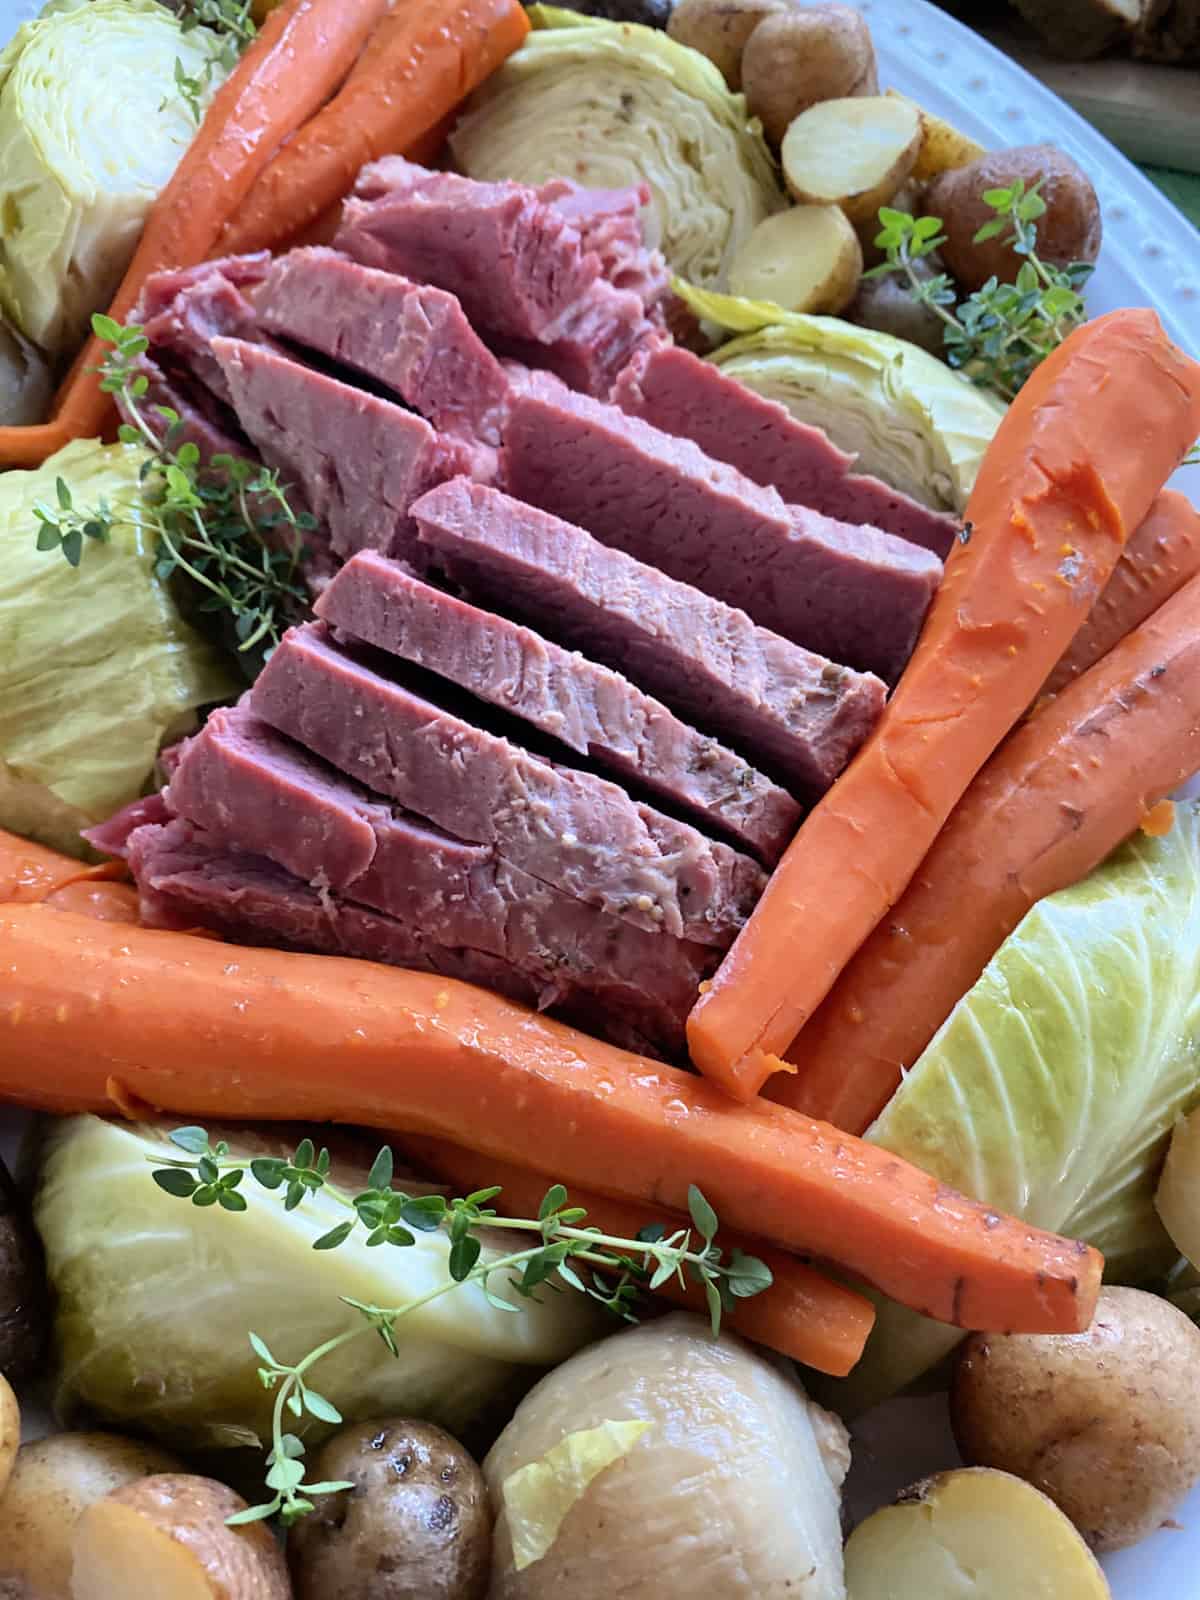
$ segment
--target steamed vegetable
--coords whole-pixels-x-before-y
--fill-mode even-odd
[[[374,9],[382,18],[340,91],[275,156],[226,225],[216,248],[219,254],[250,252],[292,240],[333,206],[352,186],[359,169],[384,154],[406,151],[439,124],[519,46],[530,28],[519,0],[427,0],[387,10],[386,0],[375,0]]]
[[[970,989],[1000,945],[1036,901],[1085,877],[1172,792],[1200,769],[1200,581],[1195,579],[1109,654],[1013,733],[968,787],[906,890],[844,970],[795,1046],[798,1074],[771,1091],[784,1103],[856,1133],[866,1129],[957,1002]]]
[[[78,853],[79,831],[142,793],[164,739],[188,726],[194,707],[229,696],[236,686],[213,649],[183,622],[156,571],[153,538],[132,523],[142,506],[138,472],[146,456],[134,447],[79,441],[64,448],[37,471],[0,473],[0,826]],[[73,567],[85,540],[80,532],[65,553],[37,546],[38,504],[61,510],[63,499],[105,504],[128,520],[115,527],[106,542],[90,539],[86,560]]]
[[[838,4],[799,7],[788,5],[755,29],[746,46],[741,66],[749,108],[760,119],[771,142],[780,146],[794,120],[816,103],[879,93],[875,52],[868,24],[857,8]]]
[[[497,1510],[491,1600],[606,1600],[614,1594],[655,1594],[661,1600],[688,1600],[697,1595],[743,1600],[843,1600],[839,1489],[849,1463],[848,1437],[838,1420],[811,1404],[795,1379],[726,1333],[715,1343],[700,1319],[676,1313],[653,1324],[617,1334],[577,1356],[543,1379],[520,1405],[483,1464]],[[617,1437],[617,1447],[594,1459],[600,1443],[631,1423],[644,1429]]]
[[[1155,1200],[1158,1215],[1177,1249],[1194,1266],[1200,1262],[1200,1113],[1194,1112],[1174,1128]]]
[[[912,1486],[895,1505],[874,1513],[853,1531],[845,1551],[848,1600],[977,1600],[1110,1600],[1110,1592],[1101,1568],[1067,1518],[1039,1491],[1011,1474],[981,1469],[951,1471]]]
[[[219,1207],[184,1206],[161,1192],[150,1179],[150,1162],[179,1154],[155,1128],[78,1117],[53,1125],[35,1208],[57,1304],[58,1400],[68,1410],[81,1403],[114,1422],[128,1421],[184,1447],[209,1448],[271,1438],[272,1396],[261,1385],[246,1333],[252,1329],[280,1361],[297,1360],[326,1339],[363,1325],[359,1313],[338,1299],[343,1294],[369,1305],[401,1305],[447,1279],[448,1241],[444,1233],[423,1233],[405,1250],[370,1248],[363,1235],[334,1250],[312,1251],[312,1243],[342,1221],[342,1210],[320,1193],[290,1213],[271,1195],[234,1217]],[[322,1393],[349,1419],[377,1414],[380,1408],[461,1426],[514,1386],[522,1368],[553,1364],[598,1330],[600,1313],[581,1296],[549,1296],[516,1315],[493,1308],[473,1283],[410,1313],[396,1329],[397,1359],[377,1337],[358,1339],[322,1361],[319,1382]],[[260,1155],[277,1153],[266,1139],[239,1147]],[[353,1183],[357,1157],[348,1151],[344,1166]],[[153,1392],[147,1392],[142,1375],[155,1372]]]
[[[0,902],[32,903],[50,901],[79,884],[92,885],[123,877],[127,873],[123,863],[111,861],[95,866],[86,865],[80,860],[0,829]]]
[[[962,513],[984,455],[1004,415],[1003,404],[967,383],[934,357],[901,340],[828,317],[786,315],[773,305],[698,292],[680,283],[678,290],[696,315],[740,336],[723,345],[712,358],[722,369],[757,392],[783,404],[797,419],[823,428],[836,445],[857,456],[857,470],[873,474],[932,508]]]
[[[347,1483],[349,1496],[327,1496],[289,1532],[287,1552],[296,1600],[484,1600],[488,1585],[492,1517],[486,1485],[477,1464],[458,1442],[435,1426],[404,1419],[385,1419],[343,1429],[322,1447],[311,1464],[314,1478]]]
[[[590,188],[617,188],[646,182],[653,198],[644,223],[648,246],[660,248],[674,271],[704,287],[723,288],[734,256],[756,226],[783,205],[770,156],[740,97],[731,93],[713,63],[660,32],[570,16],[571,26],[561,26],[562,13],[538,5],[531,9],[536,31],[476,96],[450,141],[461,170],[477,179],[513,179],[536,184],[565,173]]]
[[[105,1109],[114,1095],[200,1116],[348,1121],[469,1139],[480,1152],[520,1165],[544,1164],[566,1184],[596,1187],[682,1211],[698,1185],[736,1229],[841,1262],[853,1273],[961,1325],[1063,1331],[1088,1325],[1102,1265],[1097,1254],[971,1204],[915,1169],[774,1105],[734,1107],[720,1091],[690,1075],[629,1054],[471,986],[358,960],[231,947],[189,934],[122,928],[119,947],[97,922],[39,906],[0,906],[0,934],[8,973],[0,1001],[9,1049],[0,1059],[0,1095],[48,1110]],[[70,1044],[86,1031],[86,1048]]]
[[[1200,430],[1200,367],[1170,345],[1153,311],[1112,312],[1079,331],[1037,369],[1000,425],[967,507],[968,537],[953,550],[918,645],[876,728],[838,783],[808,816],[716,976],[688,1018],[689,1047],[696,1066],[739,1097],[756,1093],[867,937],[902,893],[971,780],[1026,709],[1112,572],[1121,549]]]
[[[0,315],[0,426],[27,425],[42,422],[49,411],[53,394],[53,377],[50,365],[43,355],[6,320]]]
[[[208,1478],[179,1473],[154,1475],[119,1488],[84,1509],[76,1524],[72,1539],[71,1600],[113,1600],[116,1595],[152,1594],[156,1600],[292,1600],[283,1554],[271,1532],[261,1523],[232,1527],[228,1520],[246,1509],[246,1502],[224,1483]]]
[[[788,128],[782,142],[781,159],[789,192],[800,204],[834,204],[840,206],[853,224],[869,224],[911,176],[921,147],[922,121],[919,108],[902,98],[875,96],[822,100],[797,117]]]
[[[257,177],[281,145],[324,102],[352,64],[379,14],[379,0],[285,0],[270,14],[236,69],[221,87],[168,184],[153,205],[109,311],[121,323],[136,306],[146,279],[161,268],[191,266],[209,257],[225,223],[239,208]],[[95,336],[83,346],[60,393],[52,422],[30,429],[0,428],[0,465],[36,466],[70,440],[101,434],[111,421],[112,401],[101,389],[96,371],[104,354]],[[87,82],[92,63],[79,67]]]
[[[87,1506],[119,1487],[153,1474],[181,1470],[174,1459],[157,1448],[112,1434],[64,1432],[21,1446],[3,1501],[3,1538],[0,1542],[0,1593],[40,1600],[71,1600],[71,1536],[76,1522]]]
[[[196,133],[195,114],[179,93],[175,72],[206,80],[196,104],[202,114],[221,78],[214,35],[202,28],[183,32],[176,16],[153,0],[71,0],[49,6],[40,18],[21,27],[0,58],[0,305],[26,337],[51,352],[73,351],[86,334],[90,315],[110,301],[135,249],[146,215]]]
[[[1027,1479],[1056,1503],[1096,1551],[1107,1552],[1135,1544],[1164,1524],[1200,1477],[1200,1331],[1182,1312],[1156,1295],[1129,1288],[1104,1288],[1091,1329],[1073,1336],[978,1335],[965,1342],[956,1363],[952,1399],[955,1435],[965,1460],[975,1465],[998,1468]]]
[[[1162,838],[1138,834],[1083,883],[1040,902],[1010,937],[925,1051],[868,1135],[868,1139],[999,1208],[1012,1208],[1037,1226],[1068,1228],[1104,1251],[1112,1278],[1142,1282],[1169,1268],[1177,1255],[1153,1207],[1159,1168],[1176,1120],[1200,1100],[1200,1075],[1192,1044],[1200,1024],[1200,809],[1190,804],[1176,807],[1176,826]],[[844,1388],[847,1403],[866,1404],[905,1385],[941,1360],[958,1342],[952,1331],[885,1304],[863,1362]]]

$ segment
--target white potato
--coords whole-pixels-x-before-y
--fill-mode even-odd
[[[722,73],[732,90],[741,89],[743,81],[743,53],[749,39],[763,19],[773,13],[789,10],[790,0],[679,0],[668,21],[667,32],[672,39],[705,55]]]
[[[854,298],[863,269],[863,255],[857,234],[842,209],[834,205],[804,205],[782,212],[759,224],[736,255],[730,270],[730,293],[747,299],[772,302],[784,309],[797,312],[839,314]]]
[[[933,114],[895,89],[888,89],[887,97],[904,100],[918,107],[922,120],[922,140],[913,171],[913,177],[920,181],[932,178],[943,172],[969,165],[986,154],[985,148],[946,120]]]
[[[811,105],[824,100],[878,94],[876,58],[868,25],[860,12],[844,4],[782,9],[758,23],[747,39],[741,63],[742,82],[750,111],[761,120],[769,140],[779,146],[791,122]]]
[[[1172,1137],[1155,1201],[1159,1215],[1177,1250],[1195,1266],[1200,1266],[1200,1108],[1177,1125]]]
[[[840,205],[854,224],[868,223],[911,176],[922,144],[921,111],[911,102],[883,95],[824,101],[812,106],[793,121],[783,140],[781,158],[788,189],[799,203]]]

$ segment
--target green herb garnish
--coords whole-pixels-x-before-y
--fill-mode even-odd
[[[88,509],[76,509],[67,482],[57,479],[57,505],[36,504],[38,549],[60,549],[70,564],[78,567],[87,540],[105,543],[117,525],[140,526],[156,539],[158,577],[164,581],[178,575],[195,588],[199,611],[224,615],[231,621],[239,653],[273,647],[289,624],[307,613],[309,599],[303,582],[304,534],[317,526],[311,515],[294,513],[278,474],[258,463],[219,453],[204,467],[196,444],[181,441],[182,419],[169,407],[153,406],[160,427],[156,429],[144,403],[149,381],[138,364],[149,343],[139,326],[124,327],[100,313],[92,318],[93,331],[113,349],[101,366],[101,389],[117,398],[127,419],[118,430],[121,442],[149,447],[150,454],[142,469],[146,504],[116,517],[104,501]]]
[[[348,1211],[345,1220],[313,1242],[314,1250],[336,1249],[357,1231],[369,1246],[411,1247],[418,1233],[446,1232],[450,1242],[447,1281],[404,1305],[384,1308],[343,1297],[363,1323],[325,1342],[291,1366],[278,1360],[255,1332],[248,1335],[264,1387],[275,1392],[272,1445],[265,1479],[273,1497],[228,1519],[233,1525],[277,1516],[286,1527],[312,1510],[314,1497],[353,1487],[348,1483],[305,1483],[303,1439],[285,1429],[288,1417],[335,1424],[343,1420],[330,1401],[310,1386],[309,1373],[325,1356],[366,1332],[375,1332],[393,1355],[399,1354],[393,1329],[398,1320],[465,1283],[477,1283],[494,1308],[517,1313],[520,1298],[534,1299],[539,1288],[570,1289],[592,1297],[621,1319],[636,1323],[634,1308],[643,1289],[655,1290],[671,1280],[703,1286],[715,1338],[725,1310],[771,1286],[772,1275],[765,1263],[734,1248],[727,1262],[716,1241],[718,1216],[695,1185],[688,1192],[692,1227],[669,1233],[661,1224],[645,1228],[632,1240],[586,1226],[586,1209],[570,1206],[567,1188],[557,1184],[548,1189],[535,1220],[500,1216],[490,1205],[502,1192],[497,1186],[451,1200],[437,1193],[412,1196],[392,1187],[395,1161],[389,1146],[378,1151],[364,1190],[350,1195],[330,1182],[330,1154],[305,1137],[291,1157],[232,1158],[226,1141],[211,1143],[206,1129],[188,1126],[169,1133],[170,1142],[185,1155],[161,1160],[151,1175],[164,1192],[198,1206],[243,1213],[249,1206],[242,1189],[247,1175],[292,1211],[319,1190]],[[498,1228],[536,1236],[534,1242],[497,1259],[482,1261],[481,1228]],[[610,1281],[595,1282],[595,1268],[609,1275]]]
[[[956,307],[954,280],[945,272],[926,279],[916,273],[914,263],[936,251],[945,240],[940,218],[918,217],[887,207],[879,209],[881,229],[874,243],[886,252],[886,260],[863,275],[867,278],[902,273],[915,300],[931,309],[943,321],[946,363],[965,372],[976,383],[1011,401],[1035,368],[1088,317],[1080,289],[1094,269],[1089,263],[1076,262],[1059,269],[1038,258],[1036,221],[1046,212],[1040,181],[1027,188],[1019,178],[1011,187],[986,190],[981,198],[996,213],[973,237],[977,244],[1004,235],[1015,254],[1025,257],[1012,284],[1001,283],[995,276]]]
[[[203,25],[212,35],[212,51],[203,68],[197,74],[188,74],[181,59],[175,59],[174,80],[179,94],[188,106],[197,125],[202,121],[205,102],[218,70],[227,75],[235,67],[242,53],[257,36],[258,31],[251,15],[253,0],[185,0],[179,15],[181,33],[188,33]]]

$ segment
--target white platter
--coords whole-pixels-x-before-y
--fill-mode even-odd
[[[1200,234],[1129,161],[1056,96],[967,28],[921,0],[857,0],[872,26],[880,62],[881,82],[902,89],[989,147],[1049,141],[1067,150],[1087,171],[1099,192],[1106,229],[1101,259],[1087,290],[1090,308],[1097,313],[1129,305],[1149,304],[1157,310],[1173,339],[1200,358]],[[856,1428],[856,1462],[850,1487],[851,1508],[860,1516],[916,1477],[956,1463],[941,1400],[893,1401]],[[1200,1489],[1177,1513],[1177,1525],[1105,1561],[1116,1600],[1181,1600],[1200,1591]],[[0,46],[38,6],[30,0],[0,0]],[[11,1156],[19,1123],[17,1115],[0,1111],[0,1152]],[[1200,501],[1200,468],[1180,473],[1178,484]]]

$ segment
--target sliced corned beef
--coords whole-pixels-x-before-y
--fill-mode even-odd
[[[364,551],[343,567],[315,609],[333,627],[451,681],[481,699],[519,717],[620,776],[634,780],[773,866],[798,826],[800,809],[788,794],[723,745],[699,733],[616,672],[562,648],[529,629],[431,587],[392,560]]]
[[[277,259],[255,295],[255,307],[263,328],[320,352],[387,385],[438,429],[498,446],[509,384],[501,365],[470,326],[458,300],[446,291],[365,266],[329,248],[296,249]]]
[[[932,553],[874,529],[836,522],[806,508],[786,505],[775,490],[754,483],[734,468],[710,459],[692,442],[665,433],[613,406],[572,392],[546,373],[535,373],[513,388],[502,456],[502,474],[510,493],[587,529],[603,541],[744,610],[762,626],[837,661],[895,681],[908,660],[943,567]]]
[[[871,475],[853,472],[855,458],[838,448],[822,430],[795,419],[784,406],[760,395],[688,350],[660,341],[643,344],[621,374],[611,398],[628,414],[645,420],[666,433],[693,440],[708,456],[734,466],[757,484],[773,486],[785,501],[813,508],[842,522],[872,525],[946,558],[960,524],[950,513],[933,510]]]
[[[548,630],[631,677],[708,732],[714,732],[780,777],[792,791],[807,799],[816,798],[832,783],[882,713],[886,690],[880,679],[839,667],[753,624],[748,616],[596,540],[582,530],[487,487],[457,479],[429,493],[413,507],[420,538],[441,570],[474,593]]]
[[[264,460],[300,489],[312,513],[328,531],[334,553],[344,558],[361,548],[376,548],[397,556],[408,553],[415,533],[408,507],[427,489],[474,466],[474,456],[468,446],[437,433],[425,420],[400,407],[314,371],[280,353],[242,340],[215,338],[211,347],[226,377],[238,419]]]
[[[556,180],[539,190],[511,182],[483,183],[452,173],[430,172],[398,157],[387,157],[363,170],[335,241],[338,248],[366,265],[439,286],[457,296],[472,323],[498,340],[505,354],[550,369],[585,392],[606,397],[622,367],[659,326],[646,312],[661,299],[667,276],[659,258],[633,243],[643,190],[601,192],[594,201],[567,180]]]
[[[185,443],[195,443],[204,464],[218,454],[246,455],[247,447],[234,415],[206,386],[176,366],[161,364],[148,352],[137,359],[136,373],[147,380],[146,392],[138,399],[139,411],[161,440],[170,432],[159,408],[175,413],[180,420],[171,435],[171,445],[176,448]],[[126,407],[121,406],[123,419],[131,423],[134,419]]]
[[[134,320],[141,322],[167,311],[180,293],[217,272],[235,287],[242,290],[252,288],[263,280],[269,272],[272,258],[269,250],[262,250],[254,253],[216,258],[184,268],[166,268],[152,274],[147,278],[141,291]]]
[[[439,945],[410,919],[393,917],[315,889],[264,858],[223,848],[189,823],[179,818],[164,825],[144,826],[131,835],[129,856],[138,886],[142,919],[147,925],[172,928],[206,926],[232,941],[370,960],[417,969],[484,986],[519,1003],[552,1005],[563,1018],[635,1051],[653,1055],[678,1049],[674,1039],[652,1038],[637,1031],[638,1006],[616,981],[607,991],[573,989],[568,983],[548,990],[532,975],[502,958],[481,951]]]
[[[644,928],[723,947],[735,936],[764,885],[763,872],[747,857],[633,800],[614,784],[586,773],[558,768],[453,715],[377,671],[359,653],[333,647],[324,624],[292,629],[269,659],[250,696],[254,714],[364,784],[466,841],[491,845],[511,863],[558,888]]]
[[[555,1004],[573,991],[611,995],[620,987],[626,1006],[637,1006],[640,1031],[674,1052],[682,1048],[684,1023],[700,983],[720,958],[711,947],[645,931],[540,881],[504,859],[489,845],[467,843],[389,805],[336,773],[258,720],[243,706],[215,714],[188,745],[166,794],[172,810],[199,826],[216,845],[264,856],[311,886],[350,899],[416,926],[432,944],[477,950],[503,959],[535,983],[541,1005]]]
[[[244,292],[263,280],[271,265],[268,251],[253,255],[226,258],[185,269],[170,269],[152,275],[144,286],[134,320],[141,323],[155,359],[161,361],[164,353],[228,405],[231,398],[226,377],[211,348],[213,337],[226,336],[256,340],[259,332],[254,308]]]

